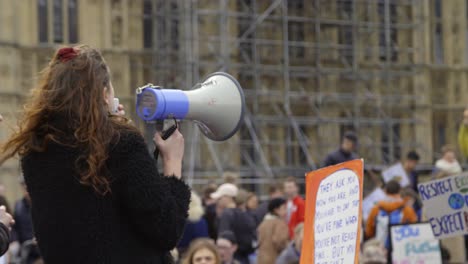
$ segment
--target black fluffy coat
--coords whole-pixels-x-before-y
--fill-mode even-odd
[[[32,216],[35,233],[42,256],[47,264],[80,263],[106,264],[125,263],[171,263],[168,251],[175,247],[184,230],[190,199],[190,189],[184,182],[174,177],[164,177],[158,174],[155,162],[148,152],[144,139],[137,132],[124,132],[118,142],[110,147],[107,164],[111,181],[111,193],[104,196],[96,193],[91,187],[80,184],[78,175],[75,168],[75,161],[80,153],[78,149],[50,142],[45,152],[32,152],[23,157],[21,161],[26,182],[32,201]]]

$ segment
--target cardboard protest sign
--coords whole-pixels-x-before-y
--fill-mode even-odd
[[[442,258],[439,241],[434,237],[430,223],[416,223],[418,224],[393,225],[390,230],[392,247],[392,264],[418,264],[422,263],[427,264],[442,264]]]
[[[402,163],[400,162],[396,164],[392,166],[391,166],[382,172],[382,175],[386,184],[388,182],[391,180],[397,180],[403,188],[410,184],[409,178],[406,172],[403,167]]]
[[[433,231],[435,237],[439,238],[443,238],[463,235],[468,233],[468,177],[467,173],[462,175],[449,177],[420,184],[418,184],[418,191],[423,203],[424,207],[427,208],[426,214]]]
[[[356,160],[325,168],[306,174],[306,210],[305,217],[304,234],[301,257],[301,264],[339,264],[358,263],[362,216],[363,166],[363,160]]]

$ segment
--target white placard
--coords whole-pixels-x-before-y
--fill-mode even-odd
[[[392,264],[441,264],[442,260],[439,241],[434,237],[430,223],[417,223],[419,224],[397,225],[391,227],[392,257]]]
[[[315,241],[315,264],[328,263],[344,264],[349,263],[354,263],[356,251],[356,245],[358,237],[358,230],[360,223],[359,219],[360,209],[360,189],[358,176],[351,170],[340,170],[335,172],[321,181],[317,192],[314,227]]]
[[[365,197],[362,204],[363,212],[363,217],[364,221],[367,221],[367,219],[372,209],[377,202],[380,201],[387,199],[387,196],[386,196],[384,191],[380,188],[376,188],[375,190]]]
[[[442,238],[457,236],[468,234],[468,227],[467,223],[468,217],[468,175],[453,176],[420,184],[418,184],[418,191],[423,203],[424,207],[427,208],[426,215],[432,228],[435,237]]]
[[[391,180],[397,180],[403,188],[410,184],[409,178],[406,172],[403,167],[402,163],[400,162],[388,168],[382,172],[382,175],[386,184],[388,182]]]

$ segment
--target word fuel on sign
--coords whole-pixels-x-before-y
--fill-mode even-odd
[[[356,252],[357,233],[359,222],[360,189],[358,176],[352,170],[339,170],[321,181],[318,190],[316,200],[314,229],[315,233],[315,247],[314,258],[316,264],[335,264],[350,263],[349,260],[354,260]]]
[[[434,236],[429,223],[419,223],[415,224],[411,224],[394,226],[391,227],[392,253],[392,258],[393,264],[401,264],[406,263],[411,264],[415,263],[440,264],[442,263],[439,242]]]

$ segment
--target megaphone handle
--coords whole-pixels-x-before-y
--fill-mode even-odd
[[[165,140],[166,140],[176,131],[178,127],[177,123],[173,125],[170,128],[165,131],[163,131],[162,139]],[[154,152],[153,154],[155,159],[158,160],[159,153],[159,149],[156,147]]]

